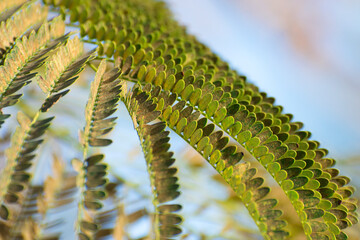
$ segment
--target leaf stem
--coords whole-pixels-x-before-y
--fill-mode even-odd
[[[97,68],[92,64],[93,63],[87,62],[87,64],[90,68],[96,72],[97,72]]]

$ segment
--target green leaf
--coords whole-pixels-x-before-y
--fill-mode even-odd
[[[201,111],[205,111],[208,107],[211,102],[213,97],[211,93],[206,93],[206,94],[202,96],[198,103],[199,108]],[[211,112],[211,109],[207,109],[210,110]],[[214,111],[215,113],[215,110]]]
[[[202,93],[201,89],[198,88],[194,90],[190,96],[189,100],[191,104],[195,106],[200,98]]]
[[[162,213],[167,213],[180,211],[182,208],[182,206],[178,204],[172,204],[168,205],[162,205],[158,207],[159,212]]]
[[[275,162],[272,163],[268,165],[268,170],[271,175],[275,176],[281,169],[281,165],[279,163]]]
[[[88,200],[103,199],[106,197],[106,193],[105,191],[97,190],[88,190],[84,192],[85,198],[86,199]]]
[[[217,101],[211,101],[208,105],[206,109],[206,113],[208,117],[212,117],[214,115],[217,110],[219,106],[219,102]]]
[[[194,146],[201,138],[203,134],[203,130],[199,128],[200,129],[198,129],[194,132],[190,138],[190,145]]]
[[[253,200],[256,201],[263,199],[270,191],[271,190],[267,187],[261,187],[263,188],[259,188],[253,192]]]
[[[260,162],[265,165],[266,165],[274,161],[274,155],[270,153],[271,154],[267,154],[259,158]]]
[[[137,79],[141,81],[143,81],[145,78],[146,72],[147,70],[145,65],[141,65],[137,74]]]
[[[85,200],[84,205],[87,209],[93,210],[97,210],[101,209],[103,205],[100,202],[96,201],[86,201]]]
[[[219,150],[215,150],[210,157],[210,160],[209,161],[211,165],[215,166],[219,161],[221,156],[221,152]]]
[[[282,212],[279,210],[270,210],[268,209],[267,211],[266,209],[261,217],[261,220],[266,220],[275,219],[281,216]]]
[[[304,187],[304,188],[309,189],[318,189],[320,187],[320,183],[316,180],[315,179],[311,179]]]
[[[198,142],[197,147],[197,151],[201,152],[202,151],[204,150],[207,145],[209,145],[210,141],[210,138],[206,136],[207,137],[204,137]]]
[[[176,125],[178,121],[180,113],[179,114],[179,110],[174,110],[176,111],[172,112],[169,118],[169,126],[172,127]]]
[[[197,127],[197,121],[194,121],[190,122],[186,127],[185,125],[184,132],[184,137],[185,139],[189,139],[195,131]]]
[[[249,189],[254,190],[258,188],[264,183],[264,179],[260,177],[258,177],[251,179],[252,180],[246,182],[246,188]]]
[[[284,191],[288,191],[293,189],[294,188],[294,184],[293,181],[289,180],[284,180],[286,181],[282,181],[281,186]]]
[[[324,216],[325,213],[324,210],[315,208],[308,208],[310,209],[305,209],[306,214],[308,219],[316,219],[321,217]]]
[[[145,77],[145,82],[149,83],[153,82],[154,79],[156,75],[156,70],[155,68],[151,68],[147,73]]]
[[[215,112],[214,117],[214,119],[215,123],[219,124],[226,116],[227,113],[226,108],[222,107],[224,108],[221,108]]]
[[[187,124],[187,119],[185,118],[181,118],[178,122],[176,126],[177,132],[177,133],[181,133],[183,131]]]
[[[144,49],[140,49],[135,53],[134,58],[134,64],[136,65],[140,63],[143,59],[146,53]]]
[[[251,151],[253,149],[259,145],[260,143],[260,139],[255,137],[245,142],[245,144],[246,148]]]
[[[171,90],[174,86],[176,81],[175,76],[171,74],[172,75],[169,75],[166,79],[164,84],[163,85],[164,90]]]
[[[9,211],[6,206],[2,205],[1,204],[0,211],[0,216],[2,219],[7,220],[9,217]]]
[[[183,90],[181,94],[181,98],[184,100],[188,100],[188,99],[192,93],[193,93],[194,89],[193,85],[189,84],[191,85],[187,85],[184,90]]]
[[[227,117],[221,122],[221,124],[223,128],[224,129],[226,130],[227,129],[232,125],[234,124],[234,118],[231,116]]]
[[[167,237],[175,236],[181,233],[181,229],[178,227],[164,225],[160,227],[160,233],[162,236]]]
[[[181,93],[184,89],[185,88],[185,84],[184,80],[181,79],[177,81],[173,89],[172,90],[174,93],[181,94]]]
[[[99,230],[99,227],[101,227],[97,224],[96,224],[89,222],[85,221],[81,221],[80,225],[82,229],[83,228],[86,232],[86,230],[91,231],[95,231]]]
[[[173,107],[169,106],[163,111],[162,115],[164,120],[167,120],[170,116],[172,113],[172,108]]]
[[[310,224],[312,231],[313,232],[323,232],[327,230],[328,228],[327,224],[324,223],[319,221],[311,221]]]
[[[244,143],[250,140],[251,138],[251,132],[249,131],[245,131],[243,132],[239,134],[238,133],[237,140],[240,143]]]

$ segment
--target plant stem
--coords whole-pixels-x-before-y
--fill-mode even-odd
[[[97,72],[97,68],[92,64],[93,63],[87,62],[87,64],[90,68],[96,72]]]

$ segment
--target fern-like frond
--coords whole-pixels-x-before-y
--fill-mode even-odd
[[[93,83],[91,84],[90,97],[87,104],[85,112],[86,116],[86,124],[84,130],[81,135],[82,143],[85,147],[89,146],[106,146],[113,142],[109,139],[104,139],[99,137],[110,132],[114,125],[115,118],[109,118],[116,110],[117,103],[120,98],[121,87],[119,78],[120,72],[119,68],[114,68],[106,73],[106,61],[103,60],[100,64]]]
[[[41,111],[44,112],[48,111],[60,98],[66,95],[70,90],[63,90],[68,87],[75,82],[78,77],[77,75],[84,69],[86,62],[94,58],[93,54],[94,50],[84,54],[84,49],[83,44],[77,36],[74,39],[68,40],[66,44],[60,47],[46,62],[46,69],[44,75],[38,75],[37,80],[38,83],[43,92],[47,94],[47,98],[41,108]]]
[[[5,6],[0,6],[0,23],[7,20],[8,19],[22,7],[25,1],[19,1],[16,3],[14,3],[14,5],[4,8],[1,8]]]
[[[354,190],[352,187],[343,187],[349,181],[346,177],[338,176],[338,170],[330,168],[336,162],[332,159],[324,158],[327,153],[326,149],[319,149],[319,142],[308,140],[310,133],[305,131],[298,131],[302,126],[300,122],[291,123],[291,114],[281,114],[282,107],[272,105],[275,99],[267,97],[265,93],[257,93],[257,88],[245,82],[243,78],[231,72],[226,78],[222,78],[224,73],[220,67],[213,66],[210,72],[205,71],[211,63],[205,57],[193,62],[189,65],[181,66],[181,58],[177,60],[180,64],[176,65],[176,62],[171,60],[174,56],[170,55],[167,63],[159,65],[155,62],[149,64],[153,56],[148,60],[145,54],[135,54],[134,57],[129,56],[128,61],[132,62],[134,70],[129,72],[130,80],[134,77],[144,83],[148,82],[161,87],[179,96],[178,100],[190,107],[197,109],[217,126],[227,133],[236,141],[244,146],[267,170],[282,187],[296,208],[304,226],[306,233],[316,239],[329,234],[333,234],[340,238],[346,238],[340,230],[357,222],[355,211],[354,199],[349,198]],[[345,214],[341,205],[340,201],[345,201],[345,205],[351,205],[350,209],[345,207],[349,211]],[[307,205],[308,197],[316,198],[317,204]],[[161,43],[158,48],[167,49],[166,44]],[[173,119],[177,120],[178,114],[174,113]],[[324,223],[319,223],[319,218],[323,218]],[[308,190],[309,196],[302,195]],[[159,58],[159,63],[164,62]],[[167,70],[169,66],[174,68]],[[301,217],[305,213],[307,217]],[[185,122],[181,122],[183,127]],[[333,219],[337,219],[334,224]]]
[[[36,205],[37,197],[42,194],[43,188],[41,185],[36,186],[30,185],[24,194],[24,198],[23,202],[18,211],[18,216],[14,222],[6,227],[11,227],[8,233],[4,234],[7,238],[12,239],[18,239],[18,238],[22,239],[28,237],[28,234],[23,234],[24,230],[28,231],[30,230],[34,232],[38,230],[37,224],[35,222],[33,218],[34,216],[36,219],[37,210]]]
[[[67,221],[67,219],[63,219],[49,220],[54,212],[59,212],[63,209],[70,206],[75,200],[75,195],[77,191],[76,180],[76,175],[72,172],[66,170],[64,164],[61,160],[54,156],[52,171],[52,176],[48,176],[44,183],[44,189],[43,194],[37,197],[37,208],[38,212],[41,216],[40,220],[36,224],[38,228],[37,235],[34,233],[32,233],[33,238],[36,239],[46,240],[47,239],[59,239],[62,234],[49,230],[52,228],[59,225],[62,221]]]
[[[127,99],[127,108],[134,122],[134,126],[138,133],[147,164],[147,168],[150,176],[151,187],[153,195],[153,204],[155,208],[155,214],[153,222],[155,235],[155,239],[168,239],[181,233],[181,229],[179,225],[182,221],[182,217],[173,213],[181,209],[181,205],[177,204],[168,204],[166,203],[173,200],[180,196],[178,180],[176,176],[177,168],[171,167],[174,162],[173,153],[169,151],[170,146],[169,141],[169,132],[165,131],[166,125],[164,122],[149,124],[149,122],[153,121],[160,115],[160,111],[155,111],[156,105],[150,101],[146,101],[148,97],[147,95],[137,95],[135,90]]]
[[[60,18],[56,18],[49,23],[44,23],[38,31],[32,31],[28,39],[25,35],[23,38],[17,40],[14,46],[6,57],[4,65],[0,67],[0,111],[1,109],[15,104],[21,96],[21,94],[13,94],[25,85],[29,83],[36,74],[32,71],[41,66],[46,58],[45,55],[50,51],[58,46],[62,42],[66,40],[67,36],[63,36],[65,24]],[[8,115],[4,115],[0,112],[0,123],[4,121],[4,119],[8,117]]]
[[[162,3],[150,0],[98,1],[78,0],[51,1],[45,0],[46,3],[66,8],[71,21],[80,28],[82,38],[87,37],[94,43],[100,45],[98,54],[110,57],[120,57],[125,60],[123,64],[122,78],[132,81],[140,81],[141,84],[149,83],[162,88],[158,90],[148,88],[145,92],[151,93],[151,101],[146,98],[145,103],[152,106],[156,100],[157,105],[156,110],[161,111],[161,119],[184,138],[206,158],[230,184],[238,185],[235,171],[234,166],[240,166],[241,152],[237,144],[241,145],[264,166],[288,196],[300,217],[306,236],[311,239],[347,239],[343,229],[357,223],[356,202],[351,196],[355,189],[348,185],[350,179],[339,175],[339,171],[334,168],[335,160],[327,158],[327,150],[320,148],[319,143],[310,139],[311,133],[302,130],[302,123],[291,121],[292,115],[282,113],[282,107],[274,105],[275,99],[262,92],[255,86],[247,82],[245,78],[229,68],[228,64],[222,61],[205,46],[199,42],[174,21]],[[25,33],[33,24],[20,31],[15,27],[16,34],[9,30],[3,51],[4,66],[9,61],[6,74],[0,68],[0,108],[14,104],[20,96],[11,94],[28,82],[32,73],[21,75],[14,74],[18,69],[22,69],[17,58],[23,56],[21,45],[17,46],[17,42],[30,40],[35,31],[27,37]],[[86,153],[87,145],[102,146],[109,144],[110,140],[98,138],[112,129],[106,125],[114,121],[108,117],[114,107],[108,98],[106,104],[108,111],[102,111],[96,126],[101,130],[91,130],[92,126],[85,127],[82,141]],[[67,92],[62,91],[48,100],[44,110]],[[7,29],[5,22],[15,21],[18,13],[1,23],[2,29]],[[154,111],[144,108],[149,119],[156,117]],[[14,5],[1,3],[0,10],[19,4],[15,1]],[[224,133],[237,142],[236,146],[229,145],[229,139]],[[0,112],[0,124],[9,116]],[[6,216],[6,208],[1,206],[0,213]],[[89,114],[90,122],[94,122],[95,114]],[[14,46],[13,39],[14,35],[18,38]],[[247,174],[247,170],[239,175]],[[164,92],[169,90],[172,94]],[[18,83],[13,78],[18,78]],[[113,101],[118,101],[111,96]],[[91,111],[95,109],[95,103]]]
[[[16,8],[26,2],[26,0],[15,0],[13,1],[1,1],[0,4],[0,13],[2,13],[6,11],[13,9],[11,8]]]
[[[19,216],[10,231],[8,235],[11,239],[47,240],[52,239],[56,240],[60,239],[61,233],[52,231],[51,229],[58,226],[68,219],[51,219],[53,214],[60,211],[65,207],[69,207],[74,200],[74,196],[77,190],[76,185],[76,175],[65,170],[64,164],[61,160],[54,156],[52,176],[47,177],[43,185],[39,186],[29,186],[29,187],[26,193],[26,197],[23,203],[20,207]]]
[[[206,110],[213,114],[209,116],[204,110],[203,114],[213,120],[214,123],[225,131],[240,143],[244,145],[248,151],[258,158],[264,166],[275,178],[281,185],[285,192],[292,191],[288,196],[296,207],[300,206],[293,202],[298,201],[304,202],[305,209],[297,209],[299,212],[304,211],[307,217],[305,221],[313,228],[325,233],[325,225],[314,219],[324,216],[327,207],[315,207],[320,200],[325,197],[321,204],[325,204],[327,201],[325,191],[331,196],[334,191],[324,188],[332,176],[315,169],[321,169],[321,165],[310,159],[315,158],[316,154],[321,154],[319,150],[312,151],[308,149],[309,159],[305,158],[304,151],[296,151],[292,150],[300,141],[293,142],[289,141],[291,148],[288,150],[286,143],[282,145],[278,138],[271,134],[272,129],[267,127],[263,127],[263,123],[256,121],[256,115],[243,108],[238,104],[234,103],[230,95],[226,95],[222,89],[207,88],[206,85],[201,88],[210,92],[214,91],[221,96],[219,104],[216,100],[212,102],[208,100],[209,93],[202,98],[200,98],[202,91],[197,89],[184,87],[181,91],[182,97],[189,101],[189,106],[193,106],[198,104],[200,109],[206,107]],[[344,195],[345,199],[341,196],[334,196],[328,200],[338,202],[333,206],[337,208],[340,199],[345,200],[348,196]],[[298,196],[293,199],[290,194],[304,194],[308,189],[311,198],[307,199],[307,196]],[[302,147],[308,148],[311,145],[316,148],[316,142],[310,141],[310,144],[303,143]],[[350,207],[350,218],[355,220],[353,212],[356,208]],[[336,224],[344,227],[347,224],[342,224],[341,215]],[[319,237],[322,235],[308,230],[308,234],[312,232],[312,236]],[[331,229],[335,229],[332,222],[328,220],[327,224]],[[313,204],[306,204],[309,200],[318,198]],[[329,212],[335,212],[339,215],[342,211],[333,211],[329,208]],[[221,101],[227,104],[221,108]],[[317,195],[314,195],[316,189],[319,189]],[[177,91],[177,85],[175,85],[173,90]],[[290,137],[285,133],[279,135]],[[335,233],[342,235],[337,229]],[[282,183],[285,179],[290,179],[284,183]],[[164,87],[168,86],[165,80]],[[278,163],[271,163],[275,160]],[[300,132],[300,134],[305,134],[305,132]]]
[[[112,183],[108,183],[107,176],[107,166],[103,161],[104,155],[100,154],[96,154],[89,157],[83,162],[77,159],[73,159],[72,163],[74,167],[79,173],[77,183],[77,185],[81,192],[81,198],[79,202],[78,217],[76,224],[79,230],[78,235],[80,239],[92,239],[99,235],[107,235],[111,234],[112,230],[106,231],[100,231],[102,226],[108,223],[112,219],[114,220],[116,215],[114,209],[106,211],[102,211],[103,205],[102,201],[108,197],[108,186],[113,185]]]
[[[341,239],[346,237],[340,230],[357,222],[354,212],[356,208],[352,203],[350,209],[344,206],[353,201],[350,197],[353,191],[353,187],[344,187],[349,179],[338,175],[338,170],[330,168],[336,162],[332,159],[324,158],[327,153],[326,149],[319,149],[319,142],[308,140],[310,133],[305,131],[297,131],[303,124],[290,122],[291,115],[281,114],[281,107],[272,105],[272,100],[264,94],[256,94],[256,89],[243,91],[241,82],[233,85],[234,90],[228,88],[230,84],[223,87],[216,87],[213,83],[196,80],[192,83],[188,79],[196,79],[190,75],[183,83],[180,77],[172,81],[165,80],[161,85],[165,88],[169,86],[174,86],[169,90],[181,93],[181,100],[188,100],[188,105],[197,108],[217,125],[245,147],[272,175],[288,195],[302,220],[305,231],[315,239],[330,234],[334,234]],[[248,96],[253,94],[253,100],[246,102],[242,95],[247,92]],[[265,98],[265,102],[262,102],[261,98]],[[305,213],[307,218],[301,217]],[[324,223],[318,218],[323,218]],[[314,200],[312,204],[307,203]],[[348,210],[348,214],[343,212]],[[344,205],[339,204],[343,201]],[[345,219],[347,214],[349,218]],[[343,179],[338,181],[335,179]]]
[[[80,137],[83,148],[83,153],[84,159],[87,155],[88,147],[93,145],[97,147],[110,145],[112,141],[109,139],[98,138],[110,132],[115,124],[114,121],[117,118],[109,118],[116,110],[117,102],[120,97],[121,87],[119,78],[120,70],[116,68],[106,71],[107,63],[104,59],[100,63],[96,73],[94,81],[91,85],[90,96],[86,106],[85,115],[86,124]],[[93,239],[100,228],[101,224],[105,224],[106,221],[101,221],[98,219],[105,219],[100,216],[105,213],[100,211],[103,206],[101,201],[107,197],[106,190],[106,185],[108,181],[106,177],[107,173],[107,165],[102,162],[104,155],[100,154],[96,154],[86,158],[83,162],[77,159],[73,159],[73,166],[79,173],[78,180],[78,184],[81,194],[79,202],[78,217],[76,225],[78,234],[81,239]]]
[[[14,43],[15,39],[19,39],[28,29],[36,25],[45,21],[47,17],[48,13],[46,7],[42,7],[38,2],[34,4],[26,4],[17,12],[10,18],[0,23],[0,48],[3,53]],[[5,2],[11,2],[10,0]]]
[[[11,146],[5,153],[7,160],[6,165],[2,172],[1,177],[0,198],[1,208],[3,209],[3,213],[7,212],[7,214],[2,214],[2,219],[10,221],[10,225],[18,217],[16,209],[11,209],[12,207],[16,207],[15,203],[20,204],[22,203],[23,199],[22,193],[26,190],[32,174],[26,171],[32,166],[32,161],[35,156],[33,153],[42,141],[41,137],[50,124],[53,117],[40,120],[32,120],[19,111],[17,118],[20,125],[15,132],[11,140]]]
[[[229,138],[223,135],[223,131],[216,131],[213,123],[207,123],[207,119],[200,116],[200,111],[193,111],[193,107],[187,107],[183,101],[177,102],[175,105],[176,94],[171,94],[167,91],[161,91],[160,87],[151,88],[149,84],[142,88],[135,88],[132,96],[144,105],[143,112],[151,112],[155,110],[159,111],[155,118],[160,114],[160,119],[166,122],[166,124],[183,138],[210,163],[229,184],[244,203],[250,214],[254,219],[263,235],[272,239],[285,239],[290,234],[282,228],[287,225],[285,221],[279,219],[283,213],[279,210],[274,208],[277,204],[277,199],[267,198],[270,188],[263,185],[264,181],[263,177],[254,177],[257,171],[255,168],[250,168],[248,163],[241,163],[244,154],[242,149],[229,142]],[[154,110],[150,110],[153,105]]]
[[[20,88],[19,85],[27,81],[30,77],[29,72],[37,68],[43,63],[45,54],[51,50],[61,42],[67,38],[61,38],[51,43],[51,40],[63,36],[65,24],[60,18],[56,18],[49,23],[44,23],[38,31],[32,31],[29,37],[24,36],[23,38],[17,39],[15,45],[5,59],[4,65],[0,68],[1,78],[0,89],[2,102],[4,97],[12,93]],[[5,104],[1,105],[3,109]]]

